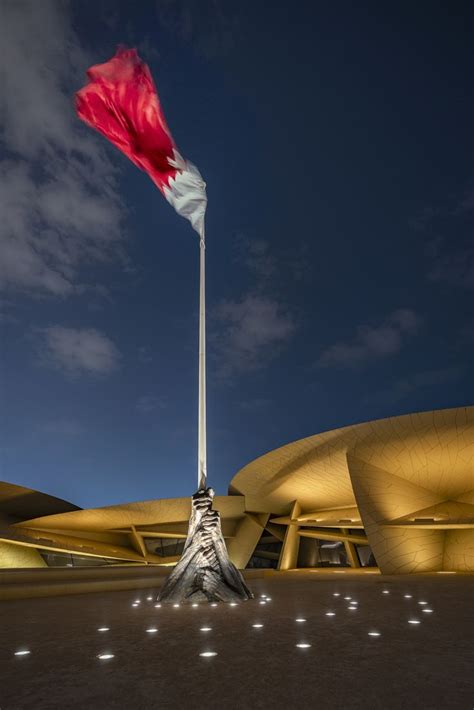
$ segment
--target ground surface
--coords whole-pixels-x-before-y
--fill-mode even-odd
[[[0,602],[0,710],[71,708],[184,709],[305,708],[331,709],[373,708],[409,710],[474,709],[474,577],[451,575],[386,578],[377,575],[315,574],[297,572],[249,581],[255,594],[271,596],[267,604],[252,601],[236,605],[154,608],[155,591],[119,592]],[[357,610],[349,610],[346,595],[359,602]],[[97,656],[105,651],[115,655],[111,660],[99,660]],[[218,652],[216,657],[204,658],[198,655],[207,650]],[[14,656],[16,650],[30,650],[30,655]],[[305,650],[295,647],[301,641],[312,645]],[[408,619],[419,619],[421,624],[409,624]],[[368,636],[369,631],[380,631],[380,636]],[[263,623],[263,629],[252,628],[254,623]],[[139,606],[131,607],[134,599],[141,599]],[[159,629],[155,634],[145,632],[152,627]],[[212,627],[212,631],[199,631],[204,626]],[[98,627],[109,627],[109,631],[99,632]]]

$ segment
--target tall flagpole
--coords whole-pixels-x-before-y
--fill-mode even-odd
[[[198,473],[198,489],[192,497],[188,532],[182,555],[160,591],[158,599],[165,602],[235,602],[253,597],[242,576],[230,559],[222,532],[220,512],[213,509],[214,490],[207,488],[206,413],[206,366],[205,295],[205,240],[204,217],[207,203],[206,185],[197,168],[179,154],[163,115],[159,99],[149,69],[138,57],[136,50],[120,48],[108,63],[91,67],[88,74],[91,81],[76,94],[76,109],[81,119],[102,134],[150,176],[167,200],[180,215],[188,219],[200,237],[199,318]]]
[[[198,406],[199,410],[198,415],[198,489],[206,489],[207,467],[206,417],[206,341],[205,318],[205,229],[203,224],[200,236],[200,295],[199,318],[199,402]]]

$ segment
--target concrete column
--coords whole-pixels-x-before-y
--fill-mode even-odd
[[[297,524],[289,524],[287,527],[278,565],[278,570],[284,570],[295,569],[297,565],[300,536],[298,535],[299,525]],[[294,501],[289,518],[294,521],[301,513],[301,507],[297,501]]]
[[[149,562],[146,560],[147,554],[147,550],[143,539],[140,534],[138,534],[134,525],[131,525],[130,540],[133,548],[143,557],[146,564]]]
[[[270,514],[264,514],[264,518],[261,523],[253,517],[247,514],[243,520],[239,523],[236,533],[234,537],[226,540],[226,544],[229,556],[234,565],[239,569],[245,569],[259,541],[266,522]]]
[[[300,568],[316,568],[319,560],[319,548],[317,540],[306,537],[300,537],[300,543],[297,563]]]
[[[344,541],[344,546],[348,561],[351,567],[355,568],[359,568],[361,567],[358,556],[355,544],[348,541]],[[341,532],[346,535],[349,535],[349,529],[342,529]]]

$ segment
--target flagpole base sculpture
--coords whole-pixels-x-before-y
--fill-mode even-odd
[[[234,602],[254,597],[247,587],[240,573],[229,559],[222,532],[219,512],[212,509],[212,503],[214,495],[212,488],[198,490],[192,497],[192,509],[187,540],[181,558],[166,581],[158,597],[159,602]]]
[[[221,601],[226,602],[249,599],[253,597],[239,572],[229,558],[221,529],[220,514],[212,508],[214,491],[206,486],[207,473],[206,452],[205,271],[205,247],[204,222],[207,200],[205,183],[196,167],[180,155],[166,122],[150,70],[134,49],[119,48],[115,56],[106,63],[91,67],[87,72],[89,83],[76,93],[76,111],[82,120],[107,138],[138,167],[148,174],[167,200],[179,214],[189,220],[200,239],[199,378],[198,457],[198,490],[192,498],[192,509],[187,538],[182,557],[167,580],[159,596],[161,602],[208,601]]]

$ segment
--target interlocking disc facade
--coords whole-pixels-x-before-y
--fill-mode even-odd
[[[474,572],[474,406],[400,416],[341,428],[296,441],[270,452],[246,465],[231,480],[228,496],[215,496],[214,506],[221,514],[223,532],[231,559],[238,568],[271,568],[285,570],[297,568],[378,567],[383,574],[430,572]],[[179,558],[186,536],[190,507],[190,498],[152,500],[86,510],[48,495],[8,483],[0,483],[0,568],[126,564],[143,565],[174,565]]]

